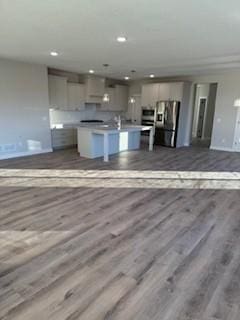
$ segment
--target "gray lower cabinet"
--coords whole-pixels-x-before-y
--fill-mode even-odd
[[[62,129],[53,129],[51,130],[52,136],[52,145],[53,149],[62,149],[72,147],[77,145],[77,129],[69,128],[64,128]]]

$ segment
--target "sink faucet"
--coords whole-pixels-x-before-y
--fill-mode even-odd
[[[115,120],[117,124],[117,128],[120,129],[121,129],[121,116],[119,115],[115,117]]]

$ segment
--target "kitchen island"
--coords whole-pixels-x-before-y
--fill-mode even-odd
[[[91,158],[103,157],[105,162],[109,161],[109,155],[118,153],[122,151],[140,149],[140,143],[141,131],[150,131],[149,138],[149,150],[152,151],[153,149],[153,128],[150,126],[145,126],[123,125],[120,129],[112,125],[81,125],[77,126],[78,134],[78,151],[82,157]]]

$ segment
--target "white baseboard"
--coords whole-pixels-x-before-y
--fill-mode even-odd
[[[232,148],[224,147],[222,147],[210,146],[211,151],[212,150],[223,151],[231,152],[235,152],[237,151]]]
[[[0,155],[0,160],[3,160],[13,158],[28,156],[40,154],[53,152],[53,149],[51,148],[47,148],[49,149],[46,149],[34,151],[21,152],[8,154]]]

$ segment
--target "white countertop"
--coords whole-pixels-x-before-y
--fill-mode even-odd
[[[79,125],[81,124],[78,122],[76,123],[63,123],[51,124],[51,129],[62,129],[75,128]]]
[[[153,128],[150,126],[143,126],[139,125],[123,124],[119,130],[116,125],[111,124],[97,123],[81,123],[77,122],[79,123],[73,123],[57,124],[51,125],[51,129],[65,129],[70,128],[83,129],[93,131],[97,133],[108,133],[129,132],[150,130]]]
[[[150,130],[153,128],[150,126],[130,125],[128,124],[122,125],[120,129],[117,128],[117,126],[111,125],[106,125],[102,124],[98,125],[94,124],[90,125],[89,124],[87,125],[79,125],[78,124],[77,129],[84,130],[88,130],[93,132],[94,133],[105,134],[103,133],[113,134],[121,132],[125,132],[144,131]]]

